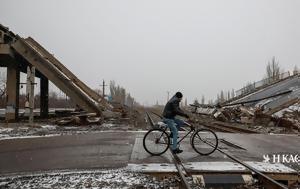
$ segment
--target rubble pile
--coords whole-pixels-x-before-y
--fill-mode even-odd
[[[279,112],[275,113],[274,116],[278,119],[285,122],[285,124],[287,124],[294,129],[300,131],[300,103],[298,103],[294,105],[289,107],[289,108],[284,109]]]
[[[300,132],[300,107],[299,103],[293,105],[278,112],[273,114],[268,114],[268,110],[266,112],[262,106],[257,107],[240,105],[219,107],[214,107],[210,106],[200,107],[195,110],[193,106],[190,110],[192,113],[196,113],[203,118],[203,116],[209,116],[215,120],[229,123],[234,124],[239,124],[244,127],[265,133],[275,132],[278,133],[291,133]]]
[[[255,111],[253,108],[247,108],[243,106],[239,106],[241,107],[227,107],[216,110],[216,112],[212,115],[214,116],[216,120],[226,122],[231,122],[248,123],[254,123]]]
[[[101,117],[96,116],[96,114],[92,113],[82,113],[84,114],[79,114],[66,117],[64,117],[54,121],[56,123],[54,124],[66,126],[67,125],[82,125],[97,124],[101,124],[103,120],[102,121]]]
[[[94,125],[115,124],[119,124],[132,125],[135,127],[143,127],[145,123],[143,117],[143,113],[142,111],[135,108],[129,107],[125,105],[118,103],[112,103],[112,105],[113,105],[111,109],[106,109],[99,115],[95,113],[87,113],[83,111],[75,111],[70,114],[66,115],[65,117],[61,117],[57,119],[56,119],[51,123],[53,124],[61,126],[83,126]]]

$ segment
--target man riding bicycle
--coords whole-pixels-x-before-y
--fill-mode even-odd
[[[171,132],[170,138],[173,138],[173,143],[171,147],[172,151],[175,153],[180,153],[183,151],[177,147],[177,141],[178,131],[180,127],[184,125],[184,121],[180,119],[174,118],[178,115],[188,118],[190,117],[180,109],[179,104],[181,101],[183,96],[181,92],[177,92],[167,103],[165,106],[163,113],[163,122],[167,124],[171,131]]]

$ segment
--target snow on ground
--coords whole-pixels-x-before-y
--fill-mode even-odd
[[[78,126],[74,125],[66,126],[61,126],[50,124],[36,123],[35,126],[30,126],[26,123],[14,123],[8,124],[4,123],[0,123],[0,140],[11,139],[21,138],[36,137],[42,137],[64,135],[80,134],[103,131],[112,130],[124,131],[133,130],[129,125],[109,123],[104,123],[101,125],[86,125]]]
[[[51,130],[55,130],[57,126],[53,125],[41,125],[42,128],[45,129]]]
[[[0,128],[0,133],[5,132],[10,132],[14,129],[12,128]]]
[[[44,174],[40,174],[21,176],[9,176],[11,177],[0,178],[0,188],[44,188],[42,189],[52,188],[56,189],[57,188],[72,188],[76,189],[87,188],[119,189],[131,189],[135,188],[142,189],[157,189],[164,188],[165,183],[154,178],[150,176],[142,174],[129,172],[124,169],[118,169],[116,170],[96,171],[74,172],[60,172]],[[168,182],[168,186],[171,186],[173,181],[175,187],[175,179],[169,183]]]

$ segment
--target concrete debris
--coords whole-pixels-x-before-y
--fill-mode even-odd
[[[224,110],[218,111],[220,112],[216,119],[220,121],[226,121],[237,122],[245,124],[257,124],[276,127],[284,127],[288,129],[292,129],[299,130],[300,132],[300,122],[299,111],[289,112],[284,112],[281,117],[274,116],[264,113],[262,109],[257,107],[254,111],[254,108],[241,106],[242,107],[226,108],[222,109]]]
[[[281,110],[281,111],[271,115],[265,112],[263,106],[256,107],[239,105],[216,108],[208,107],[202,107],[195,109],[194,105],[190,110],[191,112],[200,116],[209,116],[218,121],[226,122],[232,124],[234,123],[244,125],[245,128],[247,124],[248,129],[252,129],[252,130],[265,132],[272,133],[291,133],[300,132],[300,104],[298,103],[286,108]],[[211,111],[211,114],[206,113]]]
[[[104,110],[101,115],[99,115],[95,113],[87,113],[83,111],[78,111],[68,112],[65,117],[58,118],[50,123],[55,124],[59,126],[81,126],[86,127],[92,125],[96,125],[99,127],[103,127],[104,124],[109,124],[128,125],[132,125],[132,129],[131,127],[130,130],[134,130],[138,128],[143,128],[146,124],[144,120],[144,110],[142,109],[129,107],[121,104],[115,103],[113,103],[114,107],[112,110]]]
[[[103,112],[103,117],[106,119],[114,119],[121,118],[122,114],[121,112],[115,112],[108,110],[107,110]]]
[[[81,125],[96,124],[100,124],[102,121],[101,117],[97,117],[96,114],[92,113],[83,113],[85,114],[74,115],[69,117],[65,117],[57,120],[54,122],[58,125]]]
[[[227,122],[231,122],[248,123],[252,123],[254,122],[255,112],[252,108],[249,108],[242,106],[238,107],[227,107],[218,109],[216,113],[214,114],[214,118],[219,121]]]

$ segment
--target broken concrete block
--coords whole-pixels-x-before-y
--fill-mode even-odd
[[[254,123],[254,119],[253,118],[245,117],[241,117],[241,123],[251,124]]]
[[[119,112],[115,112],[107,110],[108,111],[104,111],[103,113],[103,117],[106,119],[115,118],[121,118],[122,114]]]
[[[244,106],[240,107],[241,112],[246,115],[249,116],[254,116],[254,111],[249,108],[243,107]]]

